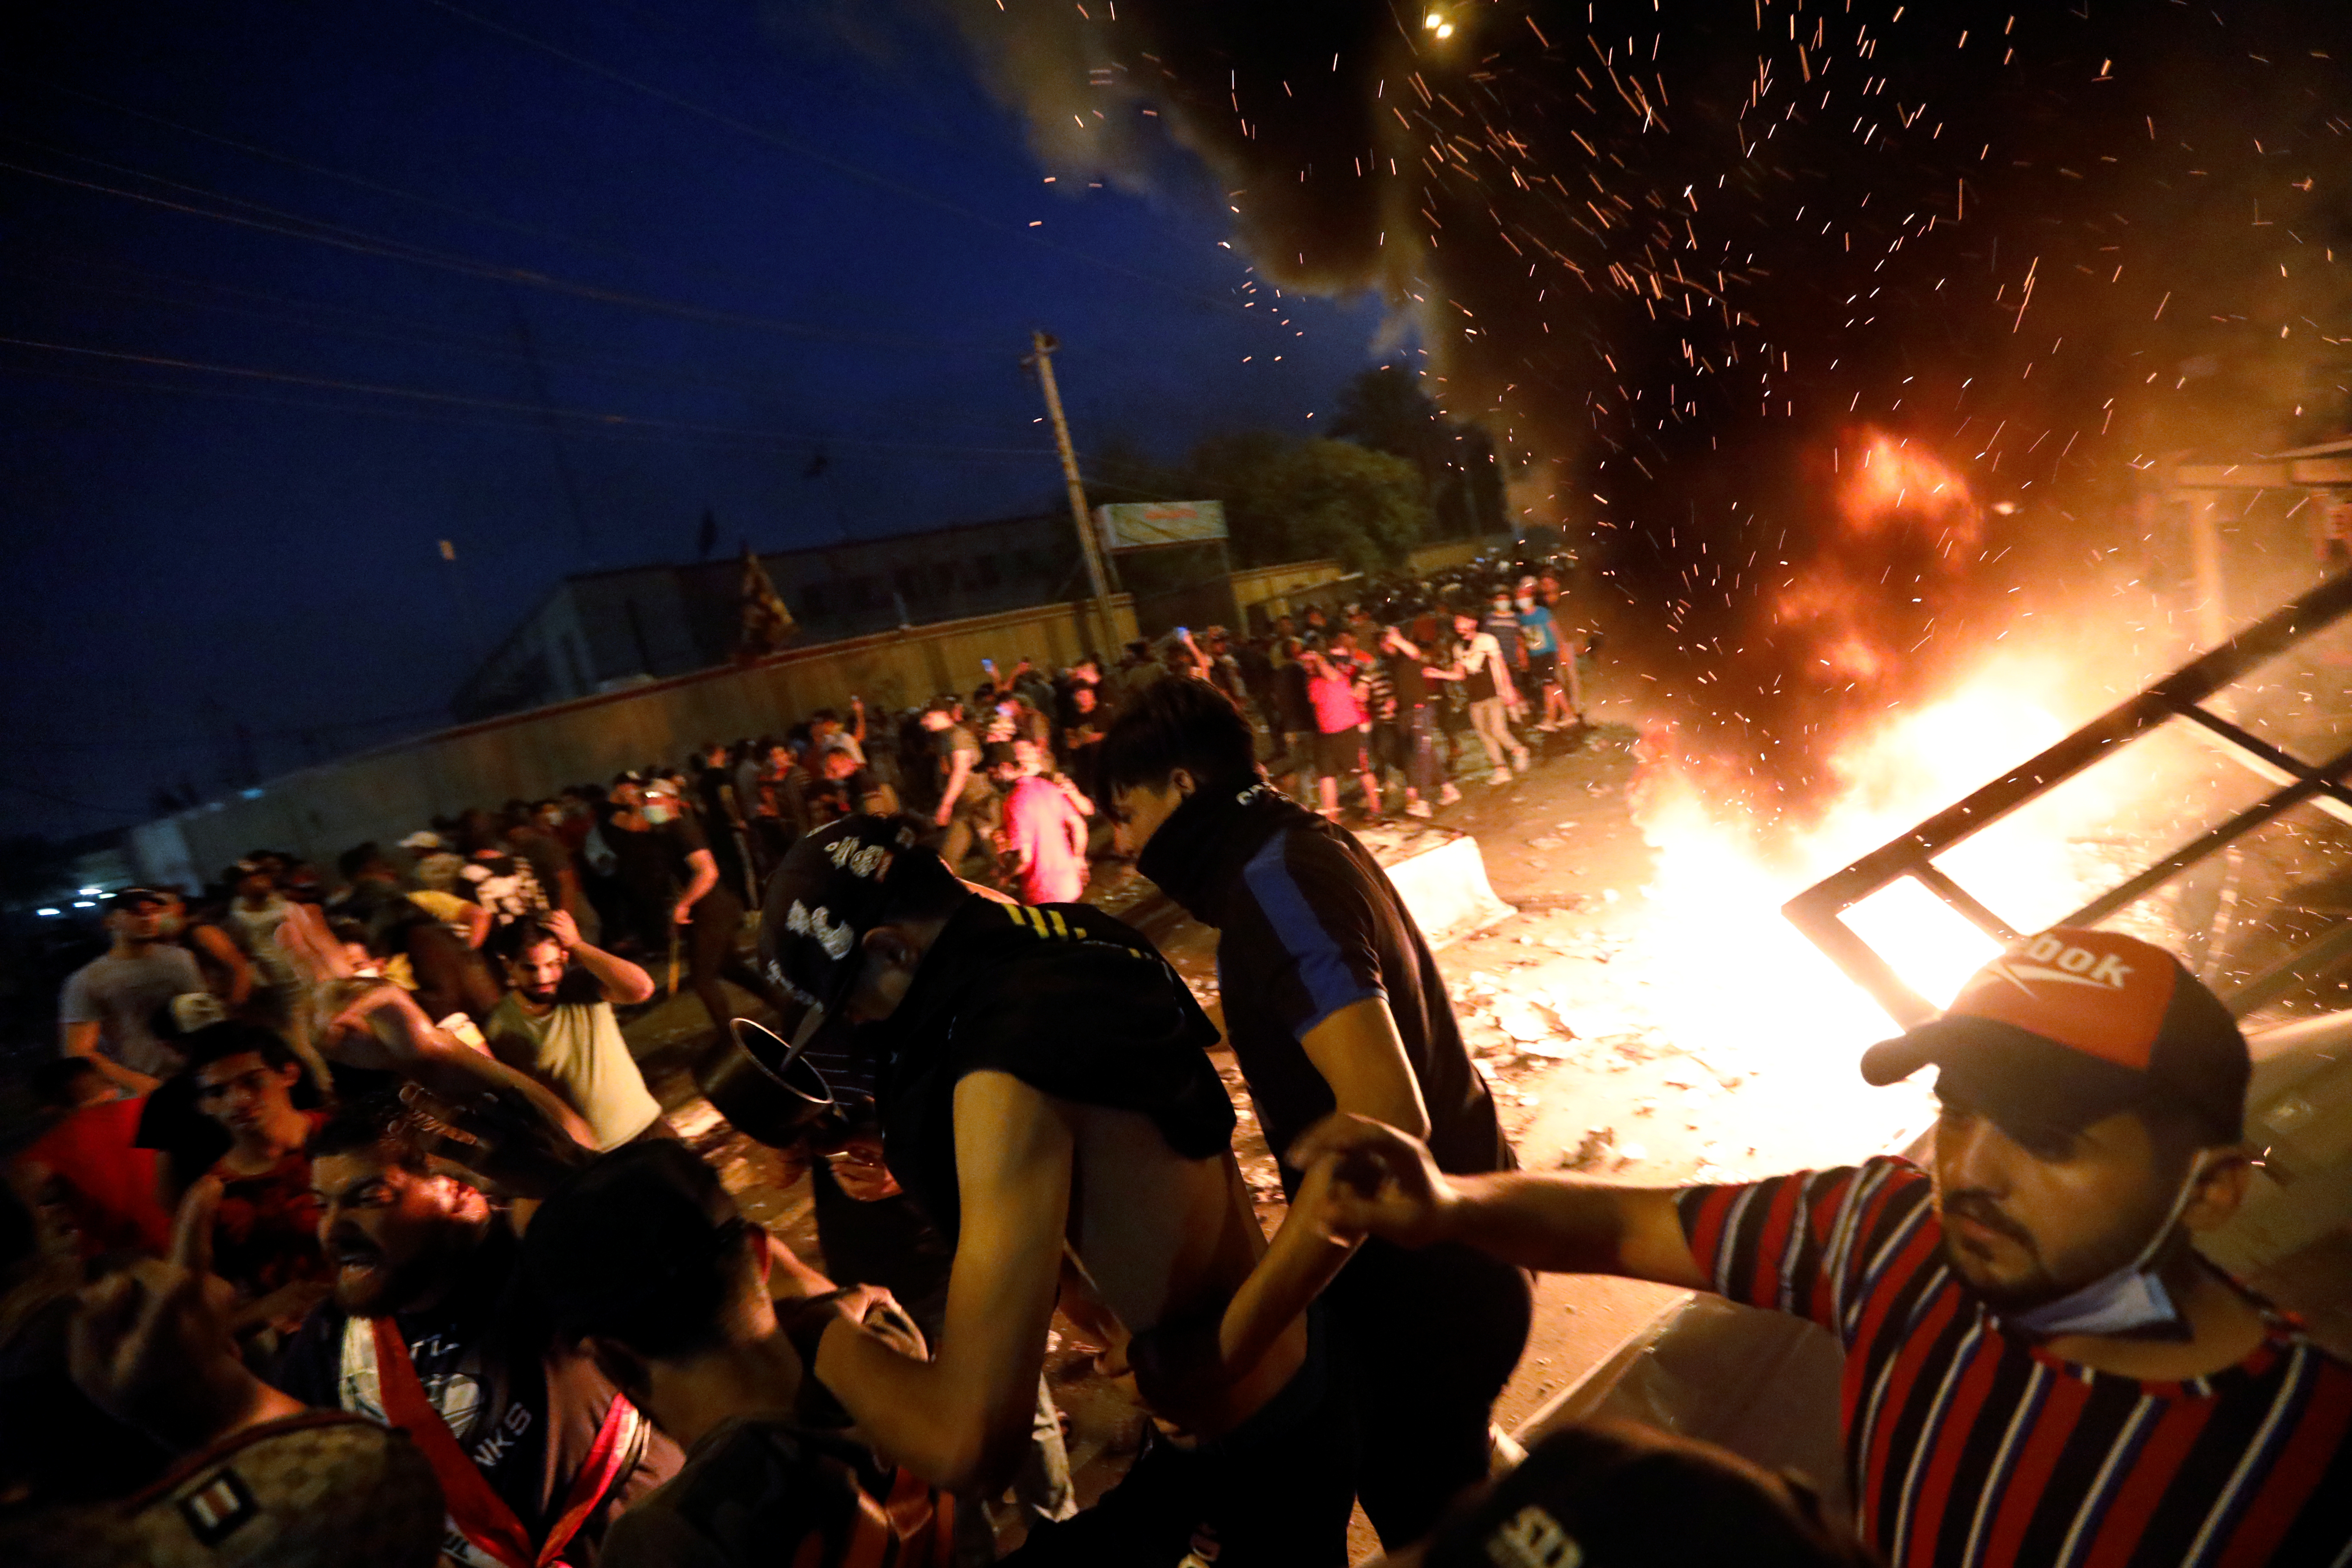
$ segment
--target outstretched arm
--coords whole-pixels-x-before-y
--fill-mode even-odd
[[[949,776],[944,785],[940,804],[935,815],[935,825],[946,826],[951,819],[971,770],[976,754],[959,749],[952,754]]]
[[[691,923],[693,906],[719,883],[719,876],[714,855],[707,847],[689,851],[687,858],[689,879],[686,888],[681,890],[673,911],[674,922],[681,925]]]
[[[350,1065],[398,1072],[434,1093],[456,1102],[469,1103],[485,1093],[520,1098],[572,1140],[593,1150],[596,1145],[593,1131],[582,1117],[543,1086],[491,1058],[470,1048],[436,1026],[406,991],[384,982],[367,989],[337,1014],[329,1026],[330,1049]]]
[[[873,1446],[933,1484],[954,1491],[1003,1484],[1027,1447],[1048,1327],[1058,1285],[1074,1153],[1073,1136],[1045,1096],[1006,1073],[982,1070],[962,1078],[954,1093],[954,1112],[961,1224],[940,1343],[929,1363],[906,1357],[844,1317],[826,1326],[814,1363],[817,1375],[846,1407]]]
[[[229,991],[223,999],[230,1009],[241,1008],[249,998],[252,983],[252,966],[246,954],[224,931],[208,923],[199,923],[189,927],[189,937],[229,976]]]
[[[1230,1381],[1245,1373],[1338,1273],[1362,1237],[1360,1233],[1335,1234],[1323,1218],[1339,1158],[1330,1154],[1304,1166],[1307,1174],[1275,1237],[1227,1308],[1220,1328],[1216,1367],[1188,1368],[1193,1374]],[[1339,1110],[1424,1135],[1430,1126],[1426,1108],[1385,997],[1374,995],[1339,1008],[1301,1037],[1302,1047],[1333,1090]]]
[[[1620,1275],[1696,1289],[1712,1289],[1712,1282],[1691,1254],[1675,1206],[1675,1190],[1620,1186],[1568,1175],[1507,1173],[1449,1176],[1439,1172],[1425,1145],[1391,1127],[1342,1112],[1328,1117],[1302,1136],[1288,1153],[1290,1163],[1308,1168],[1336,1157],[1336,1177],[1316,1214],[1295,1209],[1289,1225],[1308,1219],[1339,1238],[1379,1235],[1413,1248],[1445,1240],[1473,1245],[1505,1261],[1544,1271]]]

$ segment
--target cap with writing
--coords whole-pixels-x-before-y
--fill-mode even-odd
[[[2062,926],[2022,939],[1972,975],[1939,1019],[1864,1052],[1862,1073],[1871,1084],[1891,1084],[1932,1063],[1941,1068],[1938,1089],[1980,1109],[2004,1128],[2077,1129],[2145,1103],[2167,1105],[2197,1114],[2218,1142],[2241,1137],[2250,1060],[2242,1035],[2222,1002],[2164,949],[2118,932]]]
[[[887,904],[891,871],[905,857],[932,854],[918,844],[920,825],[907,816],[852,816],[825,826],[800,838],[779,864],[765,890],[759,943],[762,972],[798,1001],[812,1006],[833,1008],[856,974],[857,939],[878,923]]]

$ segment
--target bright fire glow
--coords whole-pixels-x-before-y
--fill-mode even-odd
[[[2007,653],[1989,659],[1940,700],[1907,705],[1834,742],[1827,760],[1836,796],[1801,829],[1763,849],[1739,803],[1706,787],[1704,762],[1685,772],[1668,745],[1649,746],[1633,809],[1656,859],[1628,956],[1645,972],[1644,1000],[1666,1038],[1717,1065],[1800,1074],[1810,1095],[1804,1113],[1854,1122],[1855,1152],[1918,1124],[1923,1099],[1864,1089],[1854,1066],[1860,1049],[1895,1032],[1892,1019],[1780,913],[1785,900],[2049,746],[2088,715],[2052,699],[2068,688],[2057,661]],[[1776,625],[1808,639],[1822,683],[1868,685],[1905,658],[1880,581],[1884,552],[1908,549],[1929,573],[1973,559],[1981,545],[1981,515],[1960,476],[1930,455],[1872,432],[1844,453],[1835,505],[1843,540],[1774,602]],[[2123,806],[2109,785],[2056,795],[1938,858],[1937,866],[2007,921],[2032,930],[2094,895],[2074,846]],[[1927,1002],[1941,1007],[1998,945],[1918,883],[1905,878],[1846,912],[1845,920]]]
[[[1676,988],[1664,1001],[1685,1024],[1680,1038],[1756,1037],[1759,1026],[1790,1047],[1819,1050],[1884,1037],[1890,1020],[1779,913],[1786,900],[2063,736],[2066,727],[2035,702],[2009,696],[2009,683],[1988,681],[1886,725],[1837,754],[1832,763],[1844,788],[1816,830],[1798,836],[1775,863],[1759,854],[1745,824],[1710,805],[1685,774],[1650,780],[1637,811],[1643,833],[1656,852],[1656,875],[1646,891],[1653,921],[1675,948],[1702,950],[1727,984]],[[1847,919],[1925,997],[1939,1005],[1996,950],[1992,942],[1907,879],[1849,912]],[[2042,907],[2077,889],[2068,875],[2063,826],[2050,823],[2050,857],[2036,863],[2003,843],[1996,864],[1961,846],[1941,862],[1944,868],[1998,910],[2015,902]]]

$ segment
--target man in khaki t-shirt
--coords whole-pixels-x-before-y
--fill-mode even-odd
[[[481,1026],[496,1058],[539,1081],[580,1113],[593,1129],[599,1150],[609,1150],[643,1134],[662,1114],[622,1036],[612,1004],[635,1004],[650,999],[656,987],[643,968],[585,942],[569,913],[557,909],[536,920],[527,917],[513,922],[496,937],[511,988]]]

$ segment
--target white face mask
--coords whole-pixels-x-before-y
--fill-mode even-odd
[[[1532,596],[1521,596],[1516,601],[1520,611],[1529,611],[1534,607],[1535,602]]]
[[[2207,1171],[2201,1161],[2190,1170],[2165,1218],[2142,1251],[2129,1263],[2059,1299],[2021,1311],[2001,1313],[2004,1322],[2042,1339],[2070,1334],[2116,1335],[2181,1329],[2181,1314],[2159,1279],[2147,1268],[2168,1240]]]
[[[657,825],[672,820],[676,814],[673,808],[666,803],[649,801],[643,807],[642,814],[648,823]]]

